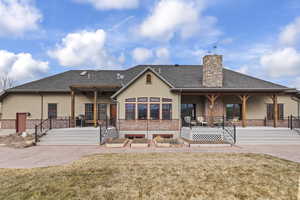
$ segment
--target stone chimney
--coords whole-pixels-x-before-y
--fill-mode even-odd
[[[223,87],[223,60],[222,55],[208,55],[203,57],[203,76],[202,78],[204,87],[215,88]]]

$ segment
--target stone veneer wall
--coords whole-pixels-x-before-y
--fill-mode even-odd
[[[203,83],[202,83],[204,87],[214,88],[223,87],[223,68],[222,64],[223,60],[221,55],[208,55],[203,58]]]

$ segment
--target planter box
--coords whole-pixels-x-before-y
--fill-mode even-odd
[[[159,147],[171,147],[171,144],[169,143],[156,143],[156,146]]]
[[[118,142],[114,143],[114,141],[112,141],[108,143],[105,144],[106,147],[111,148],[121,148],[125,147],[128,142],[128,140],[124,140],[124,142],[122,143]]]
[[[131,148],[144,148],[149,147],[149,144],[147,143],[131,143]]]

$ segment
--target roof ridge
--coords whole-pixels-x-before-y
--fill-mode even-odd
[[[287,88],[286,86],[271,82],[272,81],[267,81],[260,78],[257,78],[253,76],[239,72],[235,71],[231,69],[226,68],[222,68],[224,69],[231,72],[244,76],[246,76],[246,77],[261,81],[265,82],[266,83],[271,84],[282,87]]]

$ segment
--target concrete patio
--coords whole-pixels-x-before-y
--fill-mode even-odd
[[[44,167],[68,164],[81,158],[81,157],[96,154],[119,153],[131,153],[135,152],[142,153],[157,153],[180,152],[207,152],[230,153],[255,153],[272,155],[280,158],[300,163],[300,145],[243,145],[243,146],[203,148],[149,148],[136,149],[126,148],[115,149],[95,146],[38,146],[26,149],[17,149],[2,147],[0,147],[0,168],[27,168]]]

